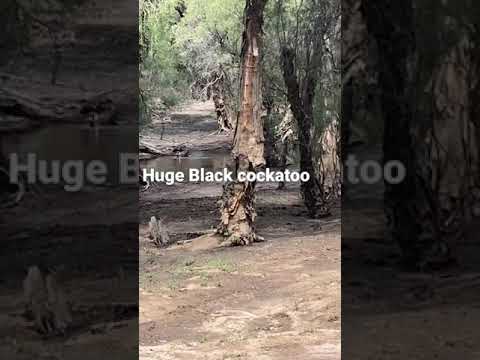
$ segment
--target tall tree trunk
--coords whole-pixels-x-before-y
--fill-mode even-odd
[[[476,185],[480,187],[480,81],[476,81],[475,85],[471,90],[471,99],[470,118],[473,122],[475,126],[475,136],[477,144],[477,170],[475,176]],[[478,44],[473,51],[473,59],[472,72],[476,74],[480,74],[480,47]],[[478,33],[475,35],[480,36]]]
[[[261,89],[262,85],[260,68],[262,45],[262,38],[263,14],[267,0],[246,0],[245,17],[245,29],[243,35],[243,43],[241,55],[242,72],[241,83],[241,103],[237,121],[234,139],[234,145],[232,153],[234,162],[234,177],[240,172],[258,171],[265,166],[263,127],[261,116],[262,98]],[[224,241],[232,245],[248,245],[258,240],[255,230],[254,222],[256,217],[255,206],[255,182],[240,182],[235,180],[225,185],[221,211],[221,223],[218,231],[224,236]]]
[[[280,145],[279,166],[279,170],[283,172],[287,169],[288,149],[288,139],[283,140]],[[278,190],[283,190],[285,187],[285,182],[283,181],[278,183]]]
[[[217,116],[218,128],[219,132],[232,130],[233,126],[232,125],[231,113],[228,104],[227,95],[225,87],[225,74],[221,68],[219,71],[213,74],[213,83],[208,90],[209,94],[214,102],[215,110]]]
[[[413,1],[385,0],[381,2],[364,1],[363,7],[369,33],[375,37],[378,46],[380,70],[379,75],[379,85],[381,92],[384,122],[384,161],[400,161],[406,167],[406,178],[398,184],[385,183],[385,206],[388,222],[388,232],[401,247],[405,259],[410,266],[426,267],[443,262],[448,258],[448,250],[443,243],[437,227],[435,202],[431,179],[432,158],[429,150],[425,144],[426,135],[432,126],[430,117],[415,118],[416,108],[415,80],[416,82],[417,56]]]
[[[301,190],[304,201],[310,216],[314,217],[317,213],[320,204],[324,205],[323,196],[323,190],[320,186],[313,161],[311,132],[313,125],[313,102],[317,78],[314,70],[310,70],[303,87],[304,91],[302,95],[300,92],[300,86],[297,78],[295,66],[295,54],[294,50],[285,45],[282,50],[282,57],[283,75],[287,90],[288,99],[293,113],[298,125],[300,157],[300,171],[310,173],[310,179],[306,182],[302,182],[301,186]],[[314,68],[318,66],[320,49],[314,49],[313,63],[312,67]]]
[[[263,105],[265,112],[263,123],[264,135],[264,155],[266,163],[266,168],[273,168],[278,166],[277,156],[276,151],[276,142],[274,130],[274,125],[272,117],[274,116],[273,100],[269,95],[265,93],[266,86],[264,88],[264,96]]]

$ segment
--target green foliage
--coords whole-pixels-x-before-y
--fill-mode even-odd
[[[82,4],[85,0],[3,0],[0,4],[0,28],[1,32],[0,43],[0,49],[3,54],[17,51],[27,46],[33,33],[32,29],[34,26],[55,31],[62,23],[66,21],[67,16],[78,6]],[[49,21],[45,20],[48,15]]]
[[[223,87],[229,100],[238,98],[238,82],[241,42],[243,27],[243,2],[236,0],[186,0],[184,17],[175,27],[175,43],[182,66],[186,70],[191,87],[192,95],[205,98],[209,86],[221,73],[223,76]],[[229,106],[235,106],[229,102]]]
[[[333,121],[338,119],[340,112],[340,96],[341,92],[340,69],[340,35],[339,18],[340,10],[335,1],[324,1],[320,3],[309,0],[275,0],[270,2],[267,8],[265,25],[264,92],[275,104],[286,104],[286,92],[281,65],[281,44],[286,44],[295,50],[295,64],[299,81],[301,87],[307,71],[313,70],[310,62],[313,48],[312,43],[318,40],[318,36],[322,36],[322,41],[319,41],[322,53],[321,64],[318,68],[314,69],[317,73],[318,81],[315,93],[314,106],[314,119],[313,138],[317,149],[322,148],[318,142],[327,126]],[[286,130],[278,125],[282,132]],[[320,156],[319,151],[315,151],[316,155]]]
[[[221,71],[227,79],[227,91],[234,93],[233,83],[238,71],[238,57],[241,40],[243,4],[236,0],[184,0],[140,0],[140,49],[141,61],[140,70],[141,76],[140,83],[143,95],[142,101],[146,109],[153,108],[157,111],[165,111],[187,97],[187,91],[196,85],[202,89],[211,81],[213,76]],[[145,111],[147,118],[153,111]]]
[[[157,111],[164,111],[178,104],[184,96],[186,85],[185,74],[180,65],[178,52],[175,46],[174,27],[181,17],[177,9],[180,2],[176,0],[140,0],[140,19],[139,23],[140,43],[140,86],[142,94],[140,105],[144,108],[142,122],[148,121],[151,114]]]
[[[238,101],[239,97],[240,54],[242,43],[243,22],[245,1],[232,0],[140,0],[140,23],[141,77],[142,99],[147,119],[151,114],[150,107],[163,112],[183,99],[187,99],[197,90],[206,94],[205,88],[215,79],[216,74],[222,72],[226,79],[226,91],[231,99]],[[280,61],[280,41],[287,41],[295,45],[298,51],[297,65],[301,79],[308,64],[303,41],[317,31],[315,27],[321,16],[332,16],[327,12],[331,9],[328,5],[316,8],[313,0],[273,0],[268,2],[265,15],[262,69],[264,98],[273,108],[268,124],[273,128],[278,127],[288,106]],[[319,137],[330,121],[338,116],[340,91],[339,72],[335,73],[332,69],[339,66],[333,62],[332,54],[325,53],[324,66],[318,71],[322,74],[315,100],[315,138]],[[329,31],[327,35],[332,43],[330,51],[336,46],[331,24],[329,24]],[[281,9],[283,17],[278,17]]]
[[[186,11],[185,15],[181,22],[177,25],[175,34],[179,47],[183,47],[189,42],[198,43],[207,40],[216,40],[218,46],[222,48],[225,53],[239,54],[241,43],[241,36],[243,29],[243,10],[245,5],[242,1],[234,0],[185,0]]]
[[[175,5],[178,1],[166,0],[140,0],[140,19],[139,23],[140,29],[140,41],[141,63],[142,69],[147,70],[150,72],[155,72],[157,76],[162,76],[161,80],[173,78],[176,72],[175,66],[176,60],[176,55],[172,43],[174,39],[172,30],[176,20]]]

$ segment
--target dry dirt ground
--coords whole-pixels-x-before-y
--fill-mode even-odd
[[[400,251],[392,240],[385,239],[385,219],[383,213],[383,186],[360,184],[348,184],[342,198],[342,333],[343,357],[347,359],[438,360],[463,359],[473,360],[480,359],[480,346],[478,342],[478,326],[480,319],[480,294],[478,290],[480,282],[480,255],[478,238],[480,222],[477,218],[467,227],[466,238],[451,244],[459,261],[456,265],[434,271],[417,272],[401,265]],[[381,147],[354,150],[359,161],[373,160],[380,161],[382,152]]]
[[[140,359],[174,360],[189,359],[201,360],[252,359],[266,360],[315,359],[340,359],[340,206],[334,206],[332,217],[320,220],[308,220],[299,195],[298,184],[289,184],[285,190],[278,191],[275,184],[265,184],[259,187],[258,200],[258,231],[266,240],[251,247],[224,248],[219,245],[217,240],[211,233],[218,220],[218,198],[221,193],[221,184],[187,183],[171,186],[155,184],[140,195]],[[170,130],[162,140],[171,143],[187,143],[193,150],[200,144],[202,150],[225,148],[231,140],[228,136],[214,134],[216,124],[210,103],[196,103],[171,115]],[[157,248],[147,239],[148,221],[152,215],[164,221],[175,244],[166,248]],[[183,131],[175,132],[176,125],[182,130],[185,120],[189,121],[190,133]],[[161,166],[161,159],[153,164]]]

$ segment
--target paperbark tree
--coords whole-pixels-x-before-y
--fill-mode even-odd
[[[240,96],[241,102],[236,125],[232,155],[234,162],[234,177],[240,172],[258,171],[265,166],[264,154],[264,146],[263,125],[261,116],[262,98],[261,66],[263,14],[267,0],[246,0],[245,19],[241,57],[241,85]],[[224,236],[224,241],[232,245],[248,245],[260,239],[256,235],[254,223],[256,215],[255,208],[255,182],[244,182],[234,181],[225,185],[221,210],[221,223],[218,231]]]
[[[324,188],[316,170],[313,150],[314,141],[312,134],[314,129],[315,101],[318,90],[322,87],[321,80],[322,72],[327,69],[325,58],[328,52],[328,43],[334,39],[333,31],[340,15],[340,9],[337,2],[331,1],[321,1],[315,0],[303,1],[296,5],[296,15],[292,21],[287,14],[288,3],[282,0],[277,0],[277,10],[278,22],[277,27],[280,49],[282,74],[286,89],[288,102],[297,124],[300,159],[300,171],[310,174],[309,181],[301,183],[301,192],[306,207],[311,217],[324,216],[329,214]]]
[[[385,209],[388,221],[388,232],[400,246],[407,264],[419,268],[438,266],[450,260],[449,249],[440,232],[436,218],[438,214],[435,194],[432,184],[432,158],[426,140],[432,128],[432,116],[425,116],[421,118],[417,117],[418,103],[416,89],[418,71],[418,50],[416,44],[414,4],[412,0],[400,2],[393,0],[387,0],[380,2],[363,1],[363,8],[368,30],[377,43],[379,56],[379,84],[384,122],[384,161],[399,161],[406,167],[406,178],[398,184],[385,183]]]
[[[218,132],[229,131],[233,128],[231,113],[231,106],[229,106],[229,101],[227,92],[226,88],[227,76],[225,72],[220,68],[219,70],[214,72],[212,76],[215,79],[208,85],[207,92],[207,97],[212,99],[214,103],[215,108],[215,112],[217,116],[218,128]]]
[[[319,47],[315,47],[313,51],[311,69],[309,69],[303,85],[303,94],[300,90],[301,88],[297,76],[297,72],[295,66],[295,51],[286,45],[282,48],[282,61],[284,78],[287,89],[289,102],[293,113],[298,125],[298,129],[300,156],[300,171],[310,173],[310,179],[306,182],[302,182],[301,187],[301,191],[303,199],[309,213],[312,217],[316,215],[319,204],[323,204],[323,190],[318,180],[313,161],[312,146],[313,108],[313,103],[318,76],[317,72],[321,57]]]

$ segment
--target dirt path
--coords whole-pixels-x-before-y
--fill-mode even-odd
[[[261,185],[258,195],[258,231],[267,241],[250,247],[222,248],[210,235],[196,236],[211,230],[218,221],[218,197],[221,193],[221,184],[186,183],[170,187],[158,184],[140,195],[140,359],[209,359],[256,359],[289,360],[293,358],[304,359],[340,359],[340,212],[338,206],[334,208],[332,217],[320,220],[308,220],[299,196],[298,184],[289,184],[285,190],[278,191],[275,184]],[[192,149],[201,149],[211,154],[228,146],[229,136],[213,134],[216,124],[211,107],[206,103],[193,105],[171,116],[172,123],[179,126],[179,133],[174,124],[163,139],[172,143],[186,143]],[[155,248],[146,237],[146,223],[152,214],[164,220],[175,241],[196,237],[192,242],[163,249]],[[154,128],[147,137],[159,130]],[[189,131],[183,122],[188,122]]]
[[[217,123],[214,118],[212,103],[208,102],[194,102],[185,105],[181,108],[167,116],[155,116],[151,124],[143,128],[140,133],[140,138],[159,148],[166,148],[174,146],[182,145],[186,147],[191,151],[208,151],[220,149],[229,149],[231,142],[231,134],[217,134]]]

